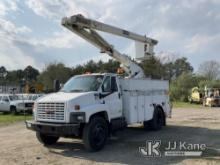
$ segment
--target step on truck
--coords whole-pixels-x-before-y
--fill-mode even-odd
[[[141,60],[154,55],[153,48],[157,43],[156,40],[122,29],[93,20],[80,15],[72,15],[74,16],[62,18],[62,25],[74,33],[78,35],[99,49],[100,52],[108,55],[121,63],[121,67],[125,70],[127,76],[122,76],[111,73],[99,73],[76,75],[68,80],[59,92],[46,95],[38,99],[35,103],[33,108],[34,116],[34,121],[26,121],[26,128],[36,131],[36,136],[39,141],[45,145],[51,145],[57,142],[60,137],[77,138],[82,138],[85,148],[89,151],[97,151],[102,149],[105,145],[108,138],[113,132],[118,131],[130,125],[139,123],[143,124],[144,129],[159,130],[166,125],[166,118],[171,116],[171,106],[169,98],[169,82],[165,80],[156,80],[145,77],[143,70],[136,62],[126,55],[119,52],[96,31],[100,31],[127,38],[135,41],[137,55],[137,59]]]

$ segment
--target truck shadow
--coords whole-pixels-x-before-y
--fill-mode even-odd
[[[186,159],[202,159],[207,160],[216,161],[220,159],[220,143],[219,139],[220,135],[220,130],[212,130],[207,128],[184,126],[178,126],[172,125],[164,128],[163,130],[154,132],[150,131],[146,131],[141,127],[130,127],[122,131],[117,133],[117,136],[109,139],[105,148],[101,151],[93,153],[90,153],[85,150],[81,141],[65,142],[59,141],[57,144],[50,147],[49,150],[52,153],[60,155],[67,157],[71,157],[76,158],[97,162],[101,162],[129,164],[143,164],[147,163],[154,164],[171,164],[181,162]],[[169,141],[173,142],[175,141],[179,142],[180,141],[195,144],[205,144],[207,147],[203,153],[202,157],[168,157],[164,156],[165,149],[168,145]],[[139,151],[139,147],[145,147],[146,143],[146,140],[161,140],[161,144],[160,149],[162,156],[160,157],[144,157]]]

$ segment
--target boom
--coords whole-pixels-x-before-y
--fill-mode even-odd
[[[69,29],[71,31],[75,33],[92,44],[96,47],[101,50],[101,53],[106,53],[117,60],[118,61],[122,64],[122,66],[129,75],[130,77],[137,78],[141,78],[145,77],[144,73],[142,69],[137,63],[133,61],[126,55],[122,54],[119,52],[110,44],[98,34],[95,30],[97,30],[109,33],[130,39],[139,42],[144,43],[144,51],[146,55],[153,55],[153,46],[157,44],[157,41],[148,37],[139,35],[129,31],[125,30],[109,25],[94,20],[88,19],[86,18],[81,15],[73,15],[75,16],[68,17],[64,17],[62,20],[62,25]]]

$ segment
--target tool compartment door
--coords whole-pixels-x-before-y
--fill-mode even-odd
[[[138,121],[138,108],[137,104],[138,100],[138,96],[137,96],[136,92],[127,91],[123,93],[123,103],[124,113],[126,120],[128,124],[137,123]]]
[[[145,112],[144,117],[145,115],[145,121],[151,120],[153,117],[154,108],[152,99],[152,95],[150,91],[148,91],[147,93],[146,91],[145,100]]]
[[[145,117],[145,111],[144,113],[145,109],[145,105],[144,107],[145,103],[145,99],[144,95],[138,95],[137,98],[137,108],[138,106],[137,110],[138,122],[143,122]]]
[[[138,103],[137,105],[138,101],[138,97],[134,95],[135,96],[131,97],[130,101],[132,109],[131,107],[130,112],[130,118],[132,122],[133,123],[134,123],[138,122],[139,118],[138,113]]]

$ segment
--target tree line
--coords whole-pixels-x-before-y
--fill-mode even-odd
[[[195,73],[193,68],[185,57],[175,59],[174,61],[165,62],[160,59],[156,57],[150,57],[152,58],[142,61],[140,64],[144,71],[146,76],[155,79],[162,79],[170,81],[170,95],[172,100],[186,101],[190,93],[192,87],[198,87],[204,89],[205,86],[210,87],[220,88],[220,64],[215,61],[206,61],[199,66],[198,70],[199,71]],[[31,66],[27,66],[24,70],[19,69],[19,70],[8,71],[4,66],[0,67],[0,84],[4,83],[6,84],[21,85],[27,82],[32,83],[43,83],[45,91],[52,91],[53,87],[54,80],[58,80],[62,83],[65,83],[71,76],[87,73],[85,72],[101,73],[105,72],[116,73],[118,68],[120,67],[120,63],[111,59],[106,62],[100,61],[96,62],[91,60],[85,64],[76,66],[71,68],[66,66],[62,63],[51,63],[46,66],[41,72],[35,68]]]

